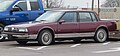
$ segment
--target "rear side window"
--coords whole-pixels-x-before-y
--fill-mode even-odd
[[[92,22],[93,21],[89,12],[79,12],[79,22]]]
[[[94,23],[95,21],[96,23],[97,19],[94,13],[90,13],[92,17]]]
[[[39,10],[39,4],[37,0],[30,0],[31,10]]]
[[[65,22],[76,22],[77,17],[77,13],[75,12],[66,12],[62,18],[61,20],[65,20]]]

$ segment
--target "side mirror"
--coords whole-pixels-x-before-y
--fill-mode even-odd
[[[10,12],[19,11],[19,7],[15,7],[11,9]]]
[[[65,23],[65,20],[61,20],[60,19],[59,24]]]

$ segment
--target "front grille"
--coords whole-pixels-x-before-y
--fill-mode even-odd
[[[8,28],[8,32],[18,32],[18,28]]]
[[[9,26],[8,31],[12,31],[12,27],[11,29]]]

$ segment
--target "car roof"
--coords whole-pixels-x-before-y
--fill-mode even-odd
[[[60,11],[63,12],[61,11],[66,12],[95,12],[95,11],[83,10],[47,10],[50,11]]]

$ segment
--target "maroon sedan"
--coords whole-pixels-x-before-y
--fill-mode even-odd
[[[6,26],[3,33],[6,34],[12,35],[15,40],[20,44],[25,44],[29,41],[31,40],[35,40],[38,41],[38,44],[43,45],[48,45],[54,42],[55,42],[56,39],[71,39],[75,41],[75,42],[79,42],[81,40],[81,36],[83,38],[89,37],[93,37],[93,39],[97,42],[104,42],[108,39],[110,31],[111,32],[116,31],[116,26],[115,22],[103,21],[99,21],[101,20],[97,17],[95,12],[90,11],[86,11],[70,10],[57,10],[55,11],[48,11],[41,16],[36,19],[36,20],[32,22],[28,22],[22,23]]]

